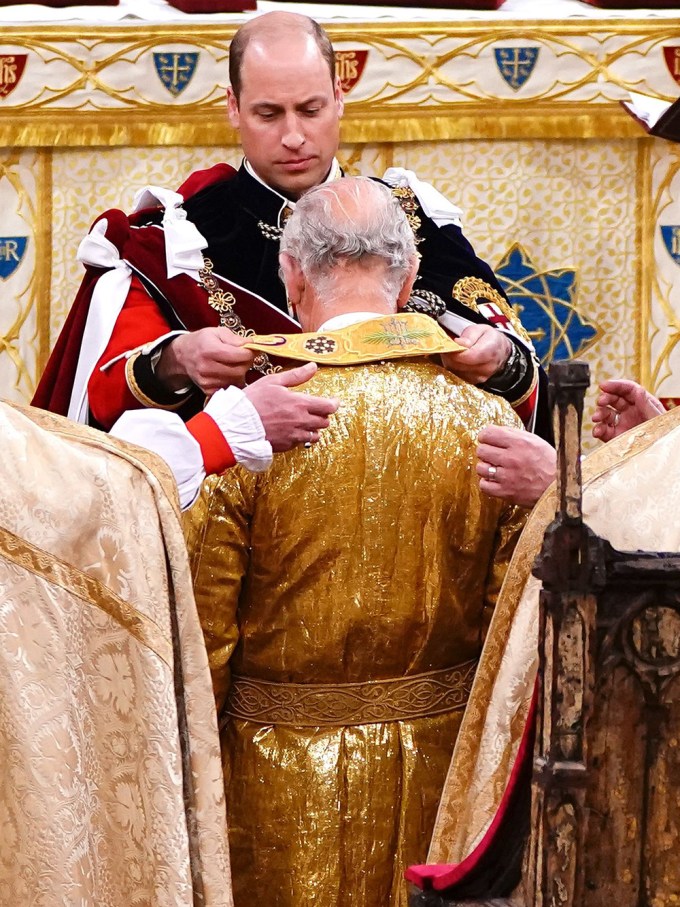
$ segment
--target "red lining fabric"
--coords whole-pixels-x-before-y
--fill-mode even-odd
[[[124,411],[143,408],[143,404],[131,393],[125,377],[126,359],[120,359],[104,371],[100,371],[101,366],[120,354],[136,348],[167,333],[171,329],[155,303],[148,295],[139,278],[133,276],[130,289],[110,340],[102,356],[97,363],[88,382],[88,396],[91,412],[99,424],[108,431]]]
[[[129,216],[117,209],[108,209],[93,222],[106,221],[106,237],[118,250],[120,255],[148,277],[165,292],[171,284],[177,291],[172,297],[174,304],[181,305],[178,313],[189,331],[218,324],[217,314],[208,306],[207,296],[191,277],[182,273],[169,280],[166,273],[166,262],[163,231],[155,228],[130,229],[145,221],[149,209]],[[86,273],[32,401],[34,405],[62,415],[67,415],[79,358],[83,335],[95,286],[100,276],[109,269],[87,266]],[[141,408],[126,386],[124,364],[112,366],[113,373],[104,397],[100,400],[97,394],[91,395],[89,402],[99,409],[99,423],[110,427],[126,408]],[[226,163],[190,174],[180,189],[185,198],[213,183],[233,177],[236,171]],[[133,342],[129,348],[145,343],[167,332],[167,324],[159,312],[161,324],[157,324],[157,333],[149,335],[145,324],[143,333],[133,332],[138,343]],[[250,324],[261,333],[267,333],[255,324]],[[137,281],[136,286],[143,292],[141,283]],[[114,338],[118,330],[118,322],[113,333]],[[243,296],[251,296],[245,290]]]
[[[537,384],[527,399],[522,403],[513,407],[515,411],[526,427],[528,425],[537,406],[537,402],[539,389]]]
[[[219,474],[236,464],[236,459],[225,437],[214,419],[203,411],[186,422],[188,430],[201,447],[205,470],[207,475]]]
[[[457,864],[423,864],[410,867],[404,873],[405,878],[423,890],[431,888],[439,891],[443,891],[458,883],[478,866],[483,859],[491,842],[495,837],[502,823],[518,778],[526,760],[532,757],[529,744],[533,737],[533,730],[537,700],[538,685],[535,684],[530,708],[519,749],[506,787],[497,811],[488,829],[481,841],[463,861]]]

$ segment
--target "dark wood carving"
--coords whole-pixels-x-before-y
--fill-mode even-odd
[[[513,903],[509,900],[504,898],[500,899],[466,900],[453,900],[447,899],[441,895],[434,892],[418,891],[414,890],[409,900],[409,907],[513,907]]]
[[[542,580],[540,648],[542,689],[533,780],[532,829],[527,882],[536,907],[651,907],[680,903],[679,750],[680,717],[680,557],[675,554],[620,552],[592,534],[581,520],[578,442],[583,396],[587,382],[587,366],[577,362],[556,364],[550,371],[555,391],[554,417],[560,441],[558,459],[558,512],[548,531],[534,572]]]
[[[594,688],[596,593],[605,583],[602,544],[582,522],[581,498],[580,443],[584,395],[589,382],[589,366],[578,361],[551,365],[554,428],[558,445],[557,474],[557,514],[545,534],[543,548],[534,572],[542,581],[539,651],[541,692],[537,718],[536,750],[532,788],[532,834],[528,860],[529,890],[535,892],[535,907],[582,907],[584,879],[580,869],[585,848],[588,741],[584,730],[592,708]]]
[[[557,512],[545,535],[543,548],[534,571],[542,582],[540,630],[540,691],[532,787],[531,836],[526,855],[523,886],[526,907],[669,907],[680,902],[680,555],[617,551],[583,525],[581,508],[580,433],[588,370],[584,363],[567,362],[551,365],[556,436],[558,441]],[[410,907],[502,907],[511,901],[497,900],[457,901],[429,892],[414,893]],[[659,494],[676,492],[660,487]]]

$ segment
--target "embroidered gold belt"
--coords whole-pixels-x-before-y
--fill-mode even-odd
[[[234,675],[225,710],[227,715],[257,723],[301,727],[346,726],[424,718],[460,709],[466,706],[478,661],[472,660],[450,668],[394,679],[335,684],[311,684],[277,683]]]

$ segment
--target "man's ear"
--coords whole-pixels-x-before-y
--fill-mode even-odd
[[[289,303],[292,307],[297,307],[302,297],[305,284],[305,280],[303,272],[298,261],[286,252],[281,252],[279,256],[279,262]]]
[[[235,129],[238,129],[240,125],[240,114],[238,102],[231,86],[227,87],[227,105],[228,117],[231,124]]]
[[[397,309],[399,310],[403,309],[409,300],[414,283],[418,273],[419,260],[417,257],[414,261],[401,289],[397,298]]]
[[[341,86],[341,82],[339,76],[336,75],[335,79],[334,92],[335,101],[338,117],[341,118],[344,111],[344,93]]]

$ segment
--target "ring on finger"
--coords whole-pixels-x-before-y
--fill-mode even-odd
[[[309,438],[308,440],[304,442],[304,447],[307,449],[311,448],[313,440],[314,440],[314,433],[311,431],[309,431]]]
[[[497,467],[491,464],[488,468],[488,475],[487,477],[489,481],[497,481],[496,477],[497,471]]]

